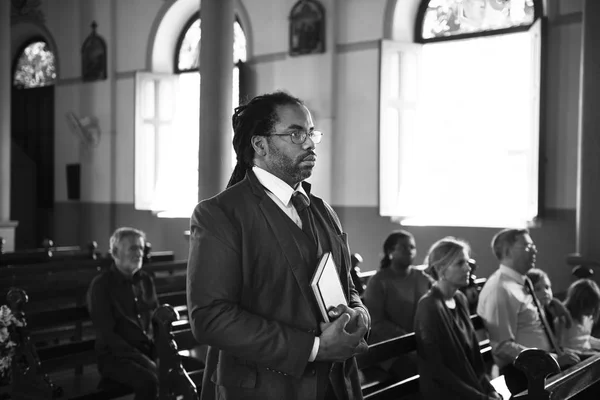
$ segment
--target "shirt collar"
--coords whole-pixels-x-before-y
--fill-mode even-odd
[[[295,189],[291,187],[285,182],[276,176],[265,170],[255,165],[252,169],[258,180],[263,186],[277,197],[281,202],[287,206],[289,206],[291,198],[294,192],[298,191],[305,195],[307,199],[311,199],[300,182]]]
[[[519,273],[513,269],[502,264],[501,264],[499,268],[500,272],[504,275],[507,276],[512,279],[523,285],[525,284],[525,276]]]
[[[115,279],[120,283],[130,283],[139,281],[141,277],[142,272],[142,268],[138,269],[133,275],[133,276],[129,278],[127,277],[121,272],[119,270],[116,266],[114,262],[113,263],[110,268],[111,273],[114,278]]]

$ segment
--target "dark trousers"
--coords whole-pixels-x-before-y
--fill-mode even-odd
[[[133,389],[135,396],[135,400],[153,400],[157,398],[158,394],[158,373],[156,365],[150,358],[140,353],[138,354],[130,354],[122,356],[106,355],[99,357],[98,364],[98,368],[101,376],[117,382]]]

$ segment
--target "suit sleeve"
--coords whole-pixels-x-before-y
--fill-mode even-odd
[[[441,314],[441,305],[437,304],[438,300],[431,297],[426,297],[419,302],[415,318],[415,331],[418,355],[438,384],[446,390],[457,395],[455,397],[467,400],[486,400],[489,398],[487,394],[482,393],[462,380],[449,366],[449,365],[457,361],[453,360],[447,360],[444,355],[448,353],[447,348],[449,333],[446,329],[444,321]]]
[[[240,306],[243,292],[242,267],[239,233],[219,207],[213,204],[201,203],[195,210],[191,223],[190,249],[187,273],[187,286],[188,306],[192,328],[195,338],[201,343],[213,346],[240,359],[254,362],[258,365],[297,377],[301,376],[307,364],[314,342],[315,335],[274,320],[249,312]]]

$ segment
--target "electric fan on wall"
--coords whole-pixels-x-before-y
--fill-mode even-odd
[[[101,131],[96,117],[79,117],[73,112],[68,112],[66,115],[67,122],[71,130],[81,141],[86,147],[93,148],[97,147],[100,141],[100,137]]]

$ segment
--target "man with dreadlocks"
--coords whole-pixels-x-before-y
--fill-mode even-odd
[[[342,232],[338,217],[329,205],[311,193],[309,184],[303,181],[311,176],[316,160],[315,145],[321,141],[322,133],[315,130],[310,112],[300,100],[283,91],[257,96],[247,104],[236,108],[232,119],[234,131],[233,145],[237,156],[237,163],[226,190],[214,197],[199,203],[192,215],[187,289],[189,314],[194,335],[198,342],[209,345],[200,399],[349,400],[362,399],[355,355],[368,349],[364,338],[370,324],[369,314],[362,304],[349,275],[351,264],[346,234]],[[349,305],[340,305],[328,313],[334,322],[324,323],[309,284],[321,254],[332,252]]]

